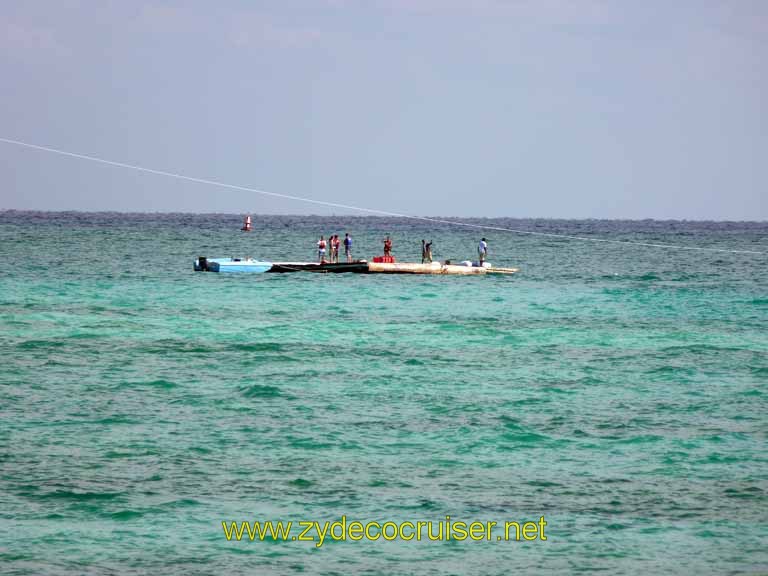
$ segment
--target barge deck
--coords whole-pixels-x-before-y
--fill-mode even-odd
[[[426,264],[414,263],[388,263],[368,262],[364,260],[350,263],[321,263],[279,262],[274,263],[268,273],[281,273],[305,271],[319,273],[341,273],[345,272],[369,274],[373,273],[392,274],[420,274],[443,275],[472,275],[495,274],[514,274],[520,270],[516,268],[486,267],[446,264],[435,262]]]
[[[371,262],[364,260],[352,262],[333,263],[301,262],[271,262],[232,258],[210,259],[200,256],[195,263],[195,271],[226,272],[287,273],[300,272],[323,273],[393,274],[450,275],[460,275],[513,274],[519,272],[517,268],[494,267],[487,264],[483,266],[471,266],[467,265],[435,262],[423,264],[417,263]]]

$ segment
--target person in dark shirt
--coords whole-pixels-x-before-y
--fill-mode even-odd
[[[352,239],[349,235],[349,233],[345,233],[344,243],[346,260],[348,263],[352,261]]]

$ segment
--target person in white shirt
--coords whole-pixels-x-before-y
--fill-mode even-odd
[[[486,238],[482,238],[478,246],[479,262],[480,266],[482,266],[486,258],[488,249]]]
[[[320,263],[323,263],[325,259],[326,249],[326,241],[322,235],[321,235],[320,239],[317,243],[318,252],[318,256]]]

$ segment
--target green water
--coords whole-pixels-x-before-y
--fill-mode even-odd
[[[459,260],[473,255],[477,232],[372,218],[255,217],[256,233],[240,234],[238,216],[0,213],[0,352],[0,571],[9,574],[293,574],[489,574],[528,573],[691,574],[753,573],[768,569],[768,257],[608,245],[488,232],[492,263],[522,268],[514,277],[430,277],[296,274],[227,276],[192,272],[196,255],[307,260],[319,234],[352,232],[358,256],[378,254],[382,235],[391,231],[399,259],[418,259],[421,237],[435,240],[435,257]],[[520,542],[365,542],[238,542],[225,540],[221,520],[337,520],[343,515],[358,521],[533,520],[546,516],[548,541]],[[608,238],[768,251],[768,224],[540,221],[492,222],[497,225]]]

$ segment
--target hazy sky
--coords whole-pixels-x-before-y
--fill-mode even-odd
[[[0,5],[0,136],[158,169],[299,196],[423,215],[606,218],[768,219],[768,1],[653,1],[441,0],[191,1],[141,2],[4,0]],[[148,175],[0,143],[0,208],[64,210],[187,211],[329,214],[343,211]]]

